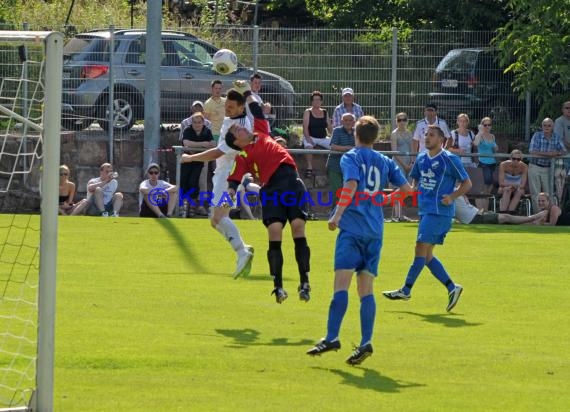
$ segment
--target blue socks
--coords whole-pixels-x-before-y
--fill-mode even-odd
[[[451,279],[440,261],[434,256],[426,265],[434,276],[444,285],[450,293],[455,287],[455,285]]]
[[[425,257],[415,257],[411,267],[410,268],[405,281],[405,286],[401,289],[406,295],[410,295],[411,289],[416,281],[423,268],[425,264]]]
[[[370,294],[365,296],[361,298],[360,314],[361,328],[361,333],[362,339],[360,345],[361,346],[371,342],[376,310],[376,305],[374,295]]]
[[[334,292],[333,298],[331,302],[329,307],[329,311],[327,327],[327,335],[325,339],[330,342],[338,338],[339,334],[340,327],[344,316],[346,312],[348,304],[348,291],[344,290]]]

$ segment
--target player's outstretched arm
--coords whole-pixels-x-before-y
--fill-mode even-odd
[[[224,152],[223,152],[217,148],[212,148],[210,149],[199,153],[191,154],[183,154],[181,157],[181,163],[198,162],[206,162],[214,160],[224,155]]]

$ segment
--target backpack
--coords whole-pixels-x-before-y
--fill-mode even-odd
[[[459,149],[458,143],[458,139],[459,135],[458,136],[457,130],[454,130],[450,132],[453,139],[452,148]],[[471,141],[472,144],[475,138],[475,137],[474,133],[470,130],[468,131],[468,135]]]

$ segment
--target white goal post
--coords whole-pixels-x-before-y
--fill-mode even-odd
[[[31,388],[28,405],[16,404],[0,405],[0,411],[53,411],[55,316],[56,267],[57,259],[57,231],[59,175],[61,115],[62,71],[64,36],[57,32],[31,31],[0,31],[0,43],[22,45],[24,52],[27,45],[43,46],[43,59],[37,84],[43,88],[42,100],[39,104],[41,113],[37,120],[9,106],[0,94],[0,118],[2,125],[8,129],[12,123],[17,122],[22,125],[19,133],[25,135],[26,129],[41,133],[41,211],[39,241],[39,274],[37,292],[37,350],[35,362],[35,388]],[[0,326],[0,337],[13,332],[3,330],[5,321]],[[0,305],[4,305],[4,297],[0,294]],[[23,78],[21,84],[27,84],[28,79]],[[0,374],[4,365],[0,363]],[[33,167],[40,168],[36,162]],[[8,138],[4,137],[4,145]],[[18,160],[10,162],[16,164]],[[10,185],[7,190],[9,196]]]

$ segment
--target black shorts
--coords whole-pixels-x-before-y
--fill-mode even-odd
[[[267,226],[279,220],[284,226],[288,220],[290,222],[298,218],[307,220],[309,203],[306,201],[308,194],[306,187],[293,166],[289,165],[283,164],[275,172],[268,183],[262,187],[259,194],[262,207],[262,219],[265,226]]]
[[[154,218],[158,218],[154,211],[153,211],[148,207],[147,203],[143,200],[140,207],[139,217]],[[165,215],[167,214],[168,206],[167,204],[164,204],[159,207],[163,214]]]
[[[471,224],[499,224],[498,216],[500,216],[496,213],[492,212],[485,212],[482,214],[478,214],[474,217],[470,223]]]

